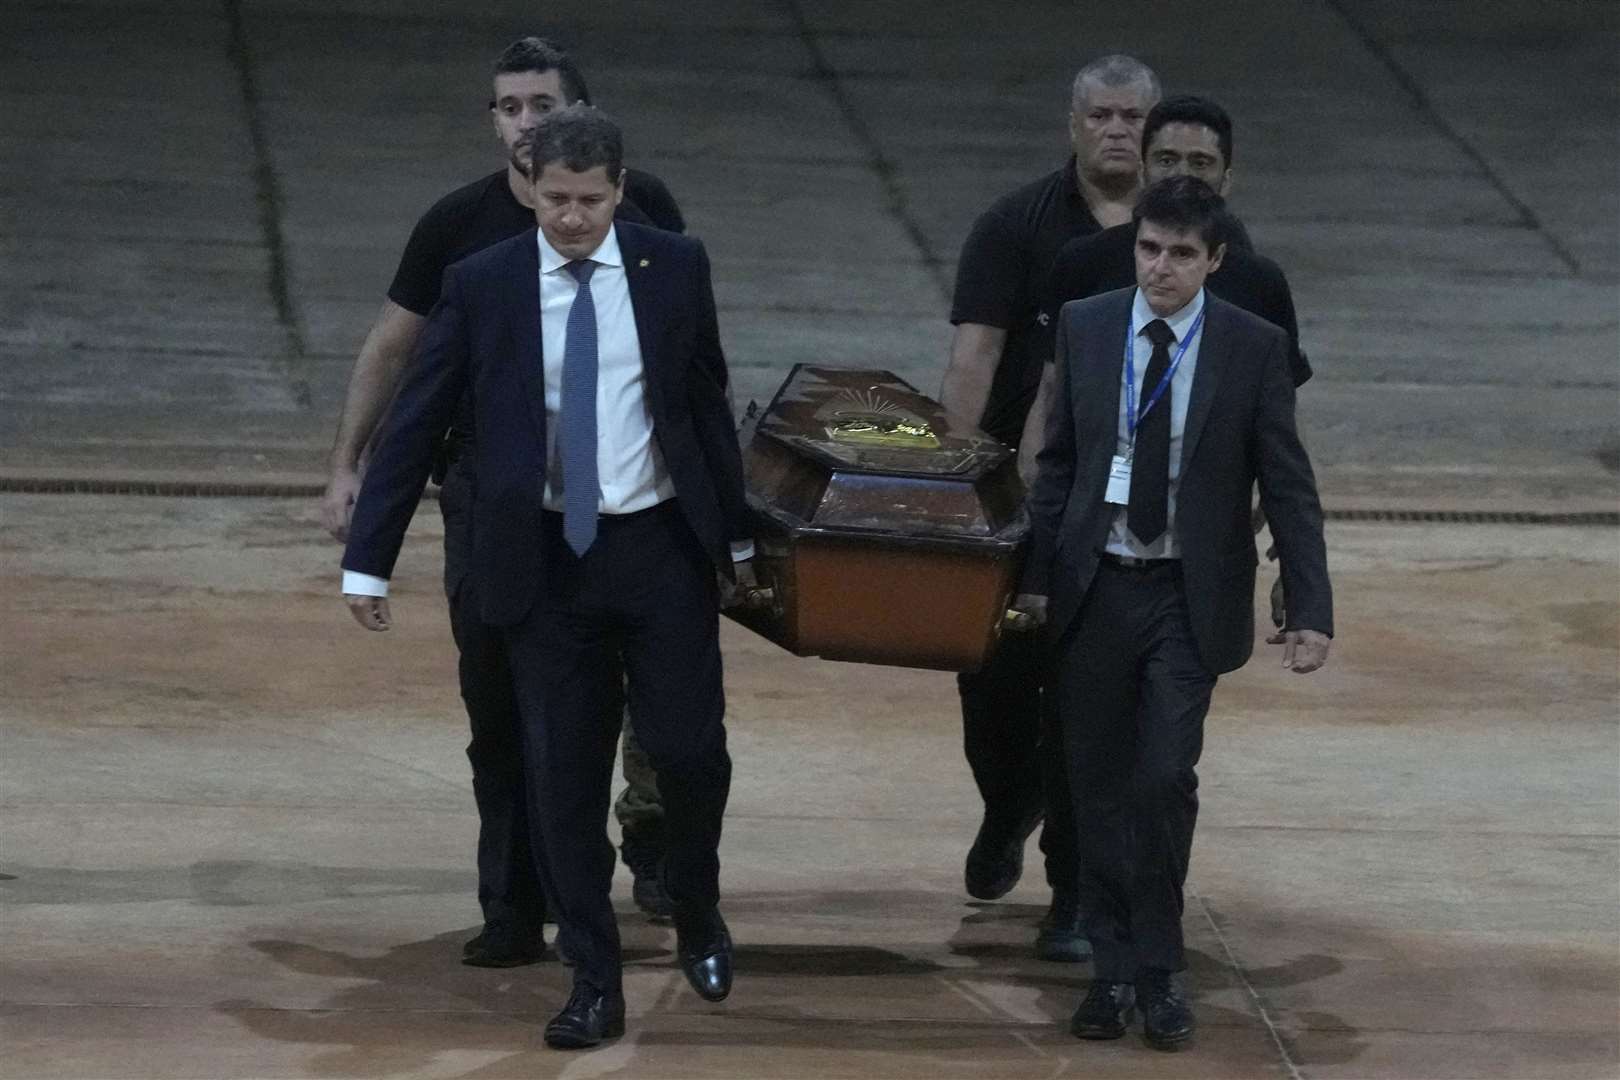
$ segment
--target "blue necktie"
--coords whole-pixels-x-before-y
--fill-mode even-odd
[[[564,521],[563,536],[576,555],[583,556],[596,538],[600,493],[597,465],[597,399],[598,345],[594,301],[588,284],[597,264],[588,260],[574,260],[565,267],[578,283],[578,290],[567,317],[562,379],[559,449],[562,457]]]

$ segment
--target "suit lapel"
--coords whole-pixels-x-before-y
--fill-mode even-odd
[[[1211,411],[1229,343],[1229,325],[1217,299],[1206,292],[1206,312],[1190,398],[1184,423],[1180,471],[1184,475],[1191,461]]]
[[[1084,343],[1089,360],[1077,374],[1074,390],[1080,409],[1078,431],[1083,439],[1089,435],[1089,460],[1085,476],[1106,478],[1111,460],[1117,447],[1120,401],[1122,394],[1123,353],[1134,290],[1129,290],[1105,317],[1098,319],[1088,328],[1088,340]]]
[[[513,356],[529,401],[530,410],[538,432],[540,445],[546,446],[546,403],[540,305],[538,249],[535,232],[522,233],[522,240],[515,245],[507,280],[508,325],[511,329]]]
[[[651,257],[636,228],[616,227],[642,358],[649,409],[655,421],[664,415],[663,369],[660,360],[661,322],[658,316],[663,309],[659,295],[664,273],[667,269]]]

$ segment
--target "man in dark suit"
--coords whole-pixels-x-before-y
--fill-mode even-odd
[[[1080,840],[1080,897],[1094,960],[1094,979],[1070,1026],[1082,1039],[1123,1036],[1133,1005],[1140,1006],[1149,1044],[1169,1049],[1191,1038],[1195,1018],[1171,976],[1185,967],[1181,926],[1183,892],[1197,807],[1195,767],[1215,678],[1246,663],[1253,649],[1256,551],[1249,510],[1255,483],[1281,552],[1291,620],[1283,632],[1284,666],[1305,674],[1325,662],[1332,630],[1332,605],[1315,479],[1296,430],[1285,332],[1204,291],[1204,282],[1225,254],[1217,230],[1224,203],[1201,179],[1177,176],[1148,188],[1135,210],[1137,286],[1068,304],[1061,310],[1056,353],[1058,386],[1029,504],[1035,531],[1018,606],[1046,623],[1055,645],[1054,671]]]
[[[718,844],[730,780],[718,635],[719,582],[753,554],[706,253],[698,242],[612,218],[623,191],[622,139],[616,124],[586,105],[556,110],[539,123],[531,140],[537,229],[503,241],[451,266],[355,503],[344,564],[344,591],[357,620],[372,630],[387,628],[386,583],[444,431],[463,392],[470,389],[476,430],[472,571],[481,619],[505,635],[521,718],[539,869],[575,968],[574,993],[546,1030],[547,1043],[559,1048],[592,1046],[624,1029],[619,936],[609,898],[614,856],[605,829],[618,720],[613,708],[622,669],[641,741],[655,767],[666,810],[665,884],[675,907],[678,963],[696,990],[709,1001],[725,998],[731,986],[731,939],[718,910]]]
[[[1046,367],[1019,450],[1028,483],[1031,479],[1055,383],[1053,356],[1057,314],[1065,303],[1134,284],[1136,223],[1132,221],[1068,243],[1054,259],[1045,297],[1029,334],[1035,361]],[[1148,185],[1182,174],[1201,179],[1224,198],[1232,190],[1233,123],[1225,108],[1209,98],[1178,94],[1161,100],[1148,113],[1142,132],[1143,171]],[[1224,256],[1205,284],[1211,293],[1282,328],[1289,335],[1291,376],[1296,390],[1311,378],[1313,372],[1300,343],[1295,307],[1287,277],[1275,262],[1256,251],[1241,220],[1229,211],[1223,217]],[[1272,588],[1272,619],[1279,627],[1286,616],[1281,575]],[[1263,527],[1263,517],[1255,515],[1254,529]]]
[[[509,44],[494,62],[488,110],[505,157],[502,168],[441,197],[413,227],[383,305],[354,362],[340,415],[321,512],[327,530],[345,542],[353,503],[361,487],[362,465],[440,292],[446,267],[488,246],[536,228],[528,145],[538,119],[567,104],[592,101],[584,76],[572,57],[544,39],[527,35]],[[444,529],[445,583],[452,635],[459,654],[458,677],[472,737],[466,749],[479,823],[477,847],[478,895],[484,926],[462,947],[462,964],[503,969],[535,962],[544,956],[545,901],[528,844],[527,802],[519,753],[519,721],[501,635],[479,622],[472,590],[463,588],[471,554],[472,462],[475,442],[470,405],[462,406],[449,425],[437,467]],[[659,918],[670,914],[656,868],[662,856],[662,810],[654,778],[626,717],[623,740],[625,788],[614,809],[621,827],[623,859],[633,876],[632,896],[640,908]],[[663,181],[643,170],[628,170],[616,218],[683,233],[685,220]]]

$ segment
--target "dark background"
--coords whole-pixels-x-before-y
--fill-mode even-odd
[[[0,431],[7,482],[185,477],[227,484],[318,482],[346,374],[415,218],[440,194],[501,165],[485,109],[490,61],[508,40],[527,31],[551,35],[577,53],[598,101],[627,126],[632,161],[665,178],[712,252],[724,334],[742,400],[768,396],[794,361],[888,367],[934,393],[948,343],[947,297],[957,252],[973,217],[998,195],[1063,161],[1069,77],[1101,52],[1130,51],[1158,68],[1168,90],[1210,93],[1237,119],[1233,202],[1260,246],[1290,273],[1316,378],[1301,396],[1302,416],[1331,507],[1613,509],[1616,497],[1620,135],[1620,10],[1614,3],[1349,0],[1094,3],[752,0],[554,4],[323,0],[1,1]]]

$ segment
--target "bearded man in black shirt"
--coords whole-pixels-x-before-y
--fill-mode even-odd
[[[379,426],[439,293],[445,267],[493,244],[537,227],[529,175],[529,140],[541,117],[566,105],[590,100],[583,78],[571,57],[540,37],[525,37],[510,44],[495,62],[490,110],[496,133],[509,155],[505,168],[445,195],[425,213],[412,231],[382,309],[365,340],[351,374],[331,457],[329,481],[320,506],[324,525],[338,540],[345,540],[368,444]],[[541,960],[546,907],[530,841],[528,798],[522,773],[518,711],[501,635],[482,624],[466,577],[471,553],[472,468],[471,402],[463,401],[446,439],[436,478],[441,481],[440,506],[444,522],[445,578],[452,630],[459,652],[459,681],[472,732],[468,750],[480,823],[477,858],[483,930],[464,946],[463,962],[473,966],[510,967]],[[668,917],[672,907],[659,881],[663,815],[652,767],[636,743],[627,716],[624,734],[624,772],[629,785],[615,806],[623,837],[621,852],[634,877],[634,900],[649,916]],[[625,170],[625,195],[615,217],[676,232],[685,231],[681,213],[664,184],[648,173]]]
[[[1160,82],[1152,70],[1132,57],[1115,55],[1095,60],[1076,73],[1068,128],[1073,154],[1065,166],[997,200],[975,223],[960,256],[951,316],[955,328],[940,402],[1007,444],[1018,445],[1041,377],[1041,362],[1032,363],[1027,339],[1055,256],[1067,240],[1128,221],[1140,186],[1140,138],[1148,111],[1160,96]],[[983,670],[959,677],[966,757],[985,806],[983,821],[964,865],[965,888],[972,897],[989,900],[1004,896],[1020,880],[1025,839],[1045,819],[1040,842],[1054,899],[1036,941],[1036,954],[1047,960],[1080,961],[1088,954],[1077,903],[1076,839],[1056,716],[1043,706],[1041,657],[1032,636],[1008,635]]]

